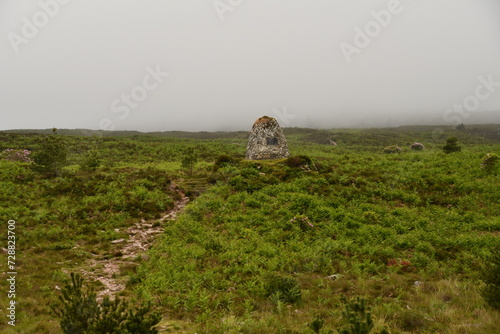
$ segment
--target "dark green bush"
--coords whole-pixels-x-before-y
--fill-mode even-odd
[[[71,282],[63,287],[59,299],[59,304],[52,305],[51,308],[54,314],[61,319],[60,324],[64,334],[155,334],[159,332],[152,327],[160,321],[161,317],[155,313],[150,313],[151,305],[149,304],[136,307],[117,297],[112,301],[107,295],[101,303],[98,303],[96,295],[92,289],[83,289],[83,279],[77,274],[71,273]]]
[[[96,150],[92,150],[85,154],[83,161],[80,165],[80,169],[84,171],[95,171],[101,164],[101,160],[99,152]]]
[[[312,161],[309,157],[304,155],[299,155],[301,156],[292,156],[286,159],[285,163],[288,167],[297,168],[308,166],[310,167],[313,165]]]
[[[348,301],[344,295],[342,299],[345,305],[345,309],[343,312],[343,317],[349,324],[348,326],[338,331],[341,334],[369,334],[373,328],[374,324],[372,318],[370,307],[366,305],[366,299],[358,297],[354,300]],[[376,333],[381,334],[390,334],[386,329],[382,329],[384,330]]]
[[[216,159],[215,163],[214,164],[214,171],[216,171],[220,168],[230,165],[236,165],[239,163],[240,159],[234,158],[232,156],[225,154],[223,155],[219,155]]]
[[[83,279],[78,275],[71,273],[71,284],[67,284],[61,291],[62,295],[58,297],[61,304],[52,306],[52,311],[57,317],[61,318],[60,324],[64,333],[78,334],[88,333],[87,331],[94,323],[99,313],[99,306],[96,299],[96,295],[92,289],[83,292]]]
[[[347,326],[337,331],[340,334],[370,334],[374,326],[370,308],[366,303],[366,299],[358,297],[354,300],[349,300],[343,295],[341,298],[345,308],[342,313],[343,319],[347,324]],[[324,323],[324,319],[320,317],[316,317],[308,326],[314,333],[321,333]],[[389,334],[388,330],[385,328],[380,331],[374,334]],[[333,334],[334,330],[329,330],[324,333]]]
[[[481,294],[487,303],[492,307],[500,310],[500,246],[496,246],[493,250],[488,262],[482,272],[482,281],[487,285],[481,290]]]
[[[324,320],[322,318],[316,317],[312,322],[308,324],[308,326],[313,332],[317,334],[321,333],[321,329],[322,329],[324,324]]]
[[[301,291],[296,278],[274,274],[267,278],[265,286],[266,296],[270,297],[273,300],[278,300],[282,302],[289,303],[295,303],[301,301]]]
[[[35,151],[32,158],[34,163],[33,166],[36,171],[51,176],[60,176],[62,169],[67,163],[67,146],[62,137],[57,135],[56,129],[53,129],[52,135],[45,137],[39,150]]]
[[[455,152],[459,152],[461,151],[461,147],[462,146],[458,145],[458,139],[455,137],[451,137],[447,139],[447,142],[445,146],[443,146],[443,151],[448,154],[451,153]]]
[[[198,155],[194,148],[190,147],[190,148],[185,149],[182,156],[181,163],[182,168],[189,174],[187,175],[191,175],[193,174],[193,170],[195,165],[198,160]]]

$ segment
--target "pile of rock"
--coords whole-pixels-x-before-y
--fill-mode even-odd
[[[276,159],[285,158],[290,156],[287,145],[286,139],[282,130],[278,122],[274,117],[264,116],[255,121],[250,134],[247,147],[246,156],[247,159],[255,160],[270,159]]]

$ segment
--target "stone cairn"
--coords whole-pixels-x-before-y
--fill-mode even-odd
[[[286,139],[282,130],[278,122],[274,117],[264,116],[255,121],[249,137],[246,154],[246,159],[254,160],[271,159],[276,159],[285,158],[290,156],[287,145]]]

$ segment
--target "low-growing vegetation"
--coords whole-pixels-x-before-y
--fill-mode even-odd
[[[96,293],[90,288],[85,288],[83,284],[83,280],[79,274],[71,273],[71,281],[64,286],[59,297],[59,302],[52,305],[51,308],[54,315],[61,319],[59,323],[64,334],[73,334],[77,333],[88,334],[156,334],[159,332],[152,327],[158,323],[160,319],[159,314],[150,314],[151,304],[138,306],[132,305],[116,296],[112,301],[109,296],[104,297],[103,302],[98,302]]]
[[[498,295],[498,252],[493,251],[499,243],[500,192],[496,168],[497,142],[485,129],[471,126],[459,131],[436,132],[429,128],[338,130],[284,129],[292,156],[283,160],[244,161],[246,138],[240,134],[192,134],[195,138],[136,135],[120,137],[87,137],[70,135],[62,130],[52,134],[22,134],[0,133],[0,216],[3,221],[16,220],[16,263],[18,273],[16,327],[0,324],[0,331],[7,333],[63,333],[63,319],[74,319],[75,296],[69,292],[86,291],[76,275],[68,286],[70,272],[92,272],[88,261],[123,257],[117,241],[128,239],[127,229],[141,221],[165,228],[151,249],[124,264],[116,276],[127,283],[114,305],[111,298],[99,303],[92,292],[87,294],[91,311],[119,314],[102,322],[124,331],[131,317],[153,333],[449,333],[498,333],[500,320],[496,302]],[[181,191],[192,201],[176,219],[168,222],[159,221],[182,196]],[[462,149],[447,155],[443,150],[449,137],[456,137]],[[103,285],[89,278],[85,282],[96,291],[102,291]],[[138,313],[125,311],[132,305],[149,305]],[[388,146],[398,147],[399,154],[383,154]],[[3,304],[7,297],[6,283],[0,286]],[[7,253],[2,253],[0,260],[7,263]],[[60,303],[54,315],[51,306]],[[419,143],[425,150],[411,147]]]

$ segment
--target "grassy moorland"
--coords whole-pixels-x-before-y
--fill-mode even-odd
[[[176,133],[176,139],[169,134],[84,137],[70,132],[61,137],[68,154],[66,165],[53,175],[38,171],[28,162],[0,160],[0,215],[7,244],[7,220],[16,219],[17,319],[16,328],[1,323],[0,331],[7,333],[61,333],[59,322],[49,311],[70,271],[92,271],[100,268],[83,268],[89,259],[120,258],[119,245],[111,242],[127,236],[126,229],[141,220],[155,222],[172,207],[180,195],[171,185],[176,185],[193,199],[178,219],[164,224],[165,231],[148,253],[137,257],[116,275],[126,283],[126,289],[119,294],[133,301],[151,301],[163,317],[157,329],[166,333],[313,333],[312,323],[323,323],[321,334],[347,327],[342,298],[363,297],[371,308],[375,332],[385,327],[392,333],[499,333],[500,314],[479,295],[483,285],[481,275],[492,249],[499,244],[500,216],[498,170],[487,173],[479,167],[486,153],[499,153],[498,126],[468,128],[464,131],[435,131],[430,127],[411,127],[390,129],[334,130],[285,129],[293,158],[273,161],[243,161],[246,142],[244,134]],[[34,155],[43,148],[47,134],[0,133],[0,149],[30,150]],[[442,148],[449,136],[457,136],[462,151],[445,155]],[[198,159],[191,173],[181,164],[190,147]],[[6,319],[7,284],[0,284],[1,316]],[[402,153],[384,155],[383,148],[390,145],[400,145]],[[208,184],[201,192],[189,184],[193,179]],[[424,143],[425,151],[413,151],[408,147],[414,142]],[[0,261],[7,264],[7,252],[1,252]],[[87,282],[100,289],[99,282]]]

